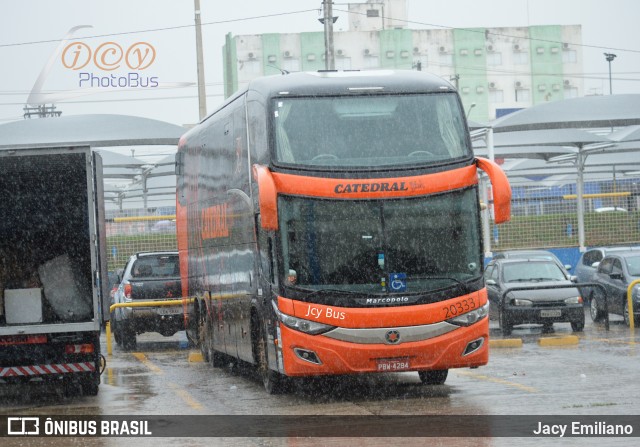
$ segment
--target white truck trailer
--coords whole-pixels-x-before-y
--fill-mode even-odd
[[[101,158],[87,146],[71,147],[45,147],[10,149],[0,149],[0,386],[25,381],[62,382],[87,395],[98,394],[101,367],[100,334],[103,321],[108,318],[109,295],[106,284],[107,274],[105,252],[104,209]]]

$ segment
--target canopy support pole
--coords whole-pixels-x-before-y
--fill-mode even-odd
[[[584,205],[583,201],[584,189],[584,171],[587,155],[582,153],[582,147],[578,147],[577,162],[577,182],[576,186],[577,206],[578,229],[579,249],[581,253],[586,251],[585,242],[584,219]]]

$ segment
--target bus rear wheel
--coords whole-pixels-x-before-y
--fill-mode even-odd
[[[421,382],[426,385],[439,385],[444,384],[447,378],[448,374],[448,370],[435,370],[431,371],[420,371],[418,372]]]

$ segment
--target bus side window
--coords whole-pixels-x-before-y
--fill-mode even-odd
[[[260,265],[262,272],[262,277],[272,284],[275,284],[274,277],[274,264],[273,239],[269,236],[267,231],[264,231],[261,227],[261,219],[259,215],[257,218],[257,228],[259,232],[259,249]]]

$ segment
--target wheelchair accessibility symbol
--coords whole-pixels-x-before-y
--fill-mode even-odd
[[[391,273],[389,283],[391,293],[392,292],[401,292],[406,291],[406,273]]]

